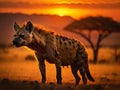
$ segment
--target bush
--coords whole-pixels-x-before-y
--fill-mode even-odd
[[[25,61],[26,60],[34,61],[35,59],[36,58],[32,55],[28,55],[25,57]]]

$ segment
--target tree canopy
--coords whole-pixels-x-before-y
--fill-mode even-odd
[[[112,18],[100,16],[95,17],[91,16],[85,18],[83,18],[79,20],[77,20],[73,22],[66,27],[65,26],[65,30],[70,30],[75,29],[73,30],[77,29],[82,30],[86,30],[86,29],[91,31],[94,30],[102,31],[105,32],[103,31],[114,32],[120,32],[120,23],[112,19]]]

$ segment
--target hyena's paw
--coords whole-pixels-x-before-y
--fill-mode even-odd
[[[40,83],[45,84],[46,82],[46,80],[42,80],[42,82]]]
[[[76,83],[75,85],[76,87],[79,83],[81,79],[80,78],[79,76],[76,80]]]
[[[59,80],[58,79],[57,84],[62,84],[62,82],[63,81]]]

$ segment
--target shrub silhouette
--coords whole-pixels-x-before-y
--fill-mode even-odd
[[[26,60],[34,61],[35,59],[36,58],[32,55],[28,55],[25,57],[25,61]]]

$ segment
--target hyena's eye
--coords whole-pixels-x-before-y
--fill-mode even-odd
[[[25,35],[22,34],[18,36],[21,38],[24,38]]]

